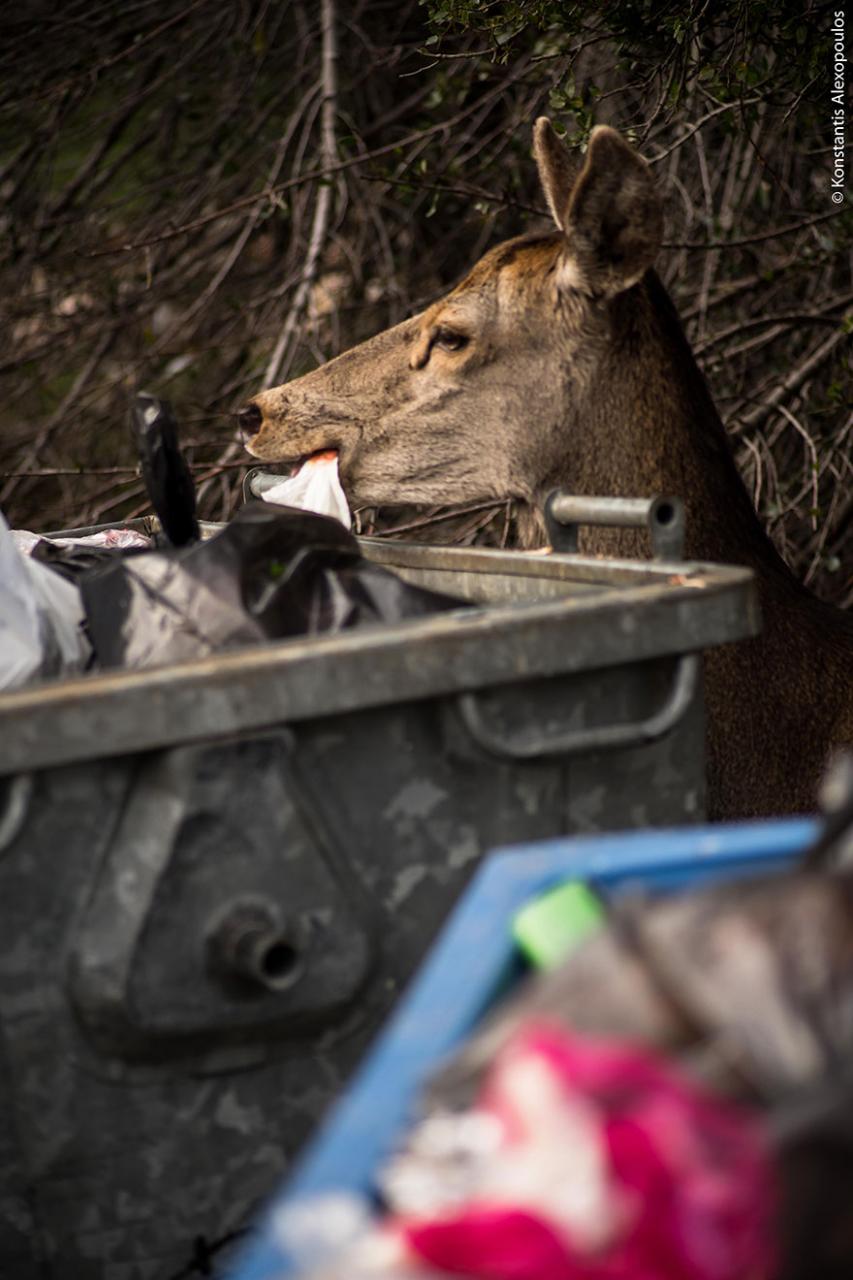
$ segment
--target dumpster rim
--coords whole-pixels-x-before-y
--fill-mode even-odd
[[[299,637],[141,671],[102,672],[0,694],[0,775],[228,736],[321,717],[689,653],[758,634],[758,605],[754,574],[745,567],[687,564],[650,566],[653,581],[633,586],[604,586],[600,592],[498,605],[477,605],[391,625],[372,625],[331,636]],[[438,557],[414,544],[397,544],[408,558],[428,567],[438,558],[466,566],[466,571],[493,572],[500,560],[520,554],[440,548]],[[548,569],[535,576],[568,576],[579,567],[601,575],[603,567],[599,560],[572,556],[532,557]]]

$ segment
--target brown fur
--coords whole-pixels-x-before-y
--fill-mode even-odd
[[[295,381],[254,397],[260,427],[248,448],[265,461],[293,460],[326,447],[339,449],[342,479],[353,505],[438,504],[512,497],[525,504],[524,541],[532,547],[545,540],[538,509],[549,490],[559,484],[577,493],[635,495],[669,492],[683,496],[688,508],[688,557],[749,565],[757,572],[765,622],[762,638],[710,654],[706,662],[711,807],[715,817],[779,813],[813,808],[816,783],[832,744],[853,741],[853,622],[799,587],[764,533],[736,471],[721,423],[670,300],[651,267],[662,234],[660,205],[648,167],[612,129],[595,129],[580,176],[546,121],[537,121],[534,150],[557,232],[514,239],[488,252],[459,285],[433,307]],[[587,536],[586,549],[622,555],[641,552],[636,536],[623,530]]]

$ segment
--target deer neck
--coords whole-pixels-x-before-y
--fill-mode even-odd
[[[686,505],[687,533],[686,554],[689,558],[749,565],[787,591],[795,581],[763,530],[735,466],[725,432],[703,376],[696,363],[668,295],[652,272],[645,281],[612,303],[607,318],[611,335],[588,386],[584,417],[590,425],[578,433],[583,443],[571,463],[575,478],[563,480],[577,492],[645,496],[664,491],[683,497]]]

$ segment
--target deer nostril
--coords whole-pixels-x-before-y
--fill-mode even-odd
[[[240,410],[237,415],[241,434],[245,439],[258,433],[261,426],[263,416],[259,408],[253,404],[249,404]]]

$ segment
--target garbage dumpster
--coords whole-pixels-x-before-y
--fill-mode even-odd
[[[350,1197],[370,1205],[375,1197],[377,1171],[398,1149],[406,1126],[417,1114],[420,1093],[441,1062],[463,1043],[487,1011],[502,998],[523,969],[511,930],[514,913],[532,898],[569,878],[587,880],[607,896],[626,885],[652,893],[695,887],[701,883],[775,873],[788,869],[818,833],[818,822],[808,819],[785,820],[541,842],[535,846],[497,851],[484,863],[413,983],[348,1088],[228,1269],[227,1280],[284,1280],[302,1271],[291,1227],[305,1207],[316,1213],[317,1197]]]
[[[557,833],[700,819],[703,808],[703,732],[697,656],[704,648],[754,634],[758,616],[750,572],[739,568],[428,547],[364,540],[364,553],[414,582],[466,598],[477,606],[391,626],[268,645],[156,670],[95,675],[8,694],[0,698],[0,1231],[3,1280],[57,1277],[157,1280],[211,1271],[210,1254],[246,1221],[338,1090],[486,849]]]

